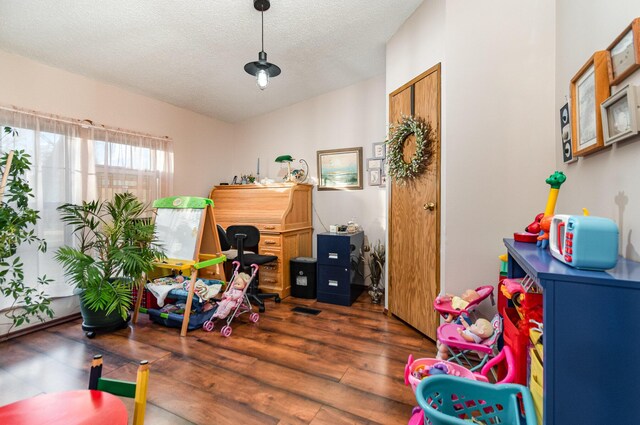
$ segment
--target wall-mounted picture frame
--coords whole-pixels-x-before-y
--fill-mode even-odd
[[[348,148],[317,151],[318,179],[318,190],[359,190],[363,189],[362,157],[362,147]]]
[[[378,142],[380,143],[373,143],[372,146],[373,157],[382,159],[386,158],[386,153],[387,147],[386,143],[382,142]]]
[[[597,51],[581,68],[572,79],[570,84],[571,96],[571,128],[573,152],[574,156],[584,156],[605,148],[604,144],[601,119],[601,103],[609,97],[609,76],[608,72],[609,62],[609,54],[605,51]]]
[[[612,43],[606,50],[610,57],[609,78],[612,85],[618,85],[631,74],[640,68],[640,18],[635,18]]]
[[[638,103],[638,86],[627,85],[602,103],[601,108],[602,123],[605,146],[628,138],[637,135],[639,131],[638,126],[638,115],[640,106]]]
[[[383,159],[375,158],[368,158],[367,161],[367,170],[381,170],[383,167]]]
[[[381,170],[379,169],[373,169],[375,170],[370,170],[368,173],[369,179],[368,177],[368,182],[370,186],[379,186],[381,183]]]

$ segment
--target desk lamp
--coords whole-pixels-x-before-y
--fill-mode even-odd
[[[278,156],[275,160],[275,162],[282,163],[287,163],[287,174],[285,179],[283,180],[288,181],[293,181],[291,174],[291,168],[290,163],[294,160],[291,155],[280,155],[282,156]]]

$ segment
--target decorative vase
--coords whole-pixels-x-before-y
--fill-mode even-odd
[[[379,281],[376,282],[371,284],[368,292],[371,297],[371,303],[374,304],[380,304],[382,299],[383,293],[383,289],[381,286]]]

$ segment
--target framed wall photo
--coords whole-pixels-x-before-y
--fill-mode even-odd
[[[381,170],[383,167],[383,162],[385,162],[381,159],[375,158],[370,158],[368,159],[367,160],[367,170]]]
[[[613,42],[607,49],[610,58],[609,77],[611,81],[611,85],[618,85],[632,73],[640,68],[640,18],[636,18],[632,22]]]
[[[379,186],[381,183],[381,172],[380,168],[375,170],[370,170],[369,173],[369,180],[368,178],[369,185],[374,186]]]
[[[318,190],[359,190],[363,189],[362,156],[362,147],[349,148],[317,151],[318,175]]]
[[[573,156],[584,156],[597,151],[605,147],[603,137],[600,104],[609,97],[609,76],[608,72],[609,56],[606,51],[597,51],[581,68],[571,81],[571,128],[573,151]]]
[[[380,143],[373,143],[373,150],[372,148],[374,158],[379,158],[383,159],[386,158],[386,152],[387,148],[386,143],[382,142],[378,142]]]
[[[638,134],[638,113],[639,109],[638,100],[638,86],[628,85],[602,103],[601,108],[602,120],[602,124],[604,135],[604,143],[607,145],[623,140]]]

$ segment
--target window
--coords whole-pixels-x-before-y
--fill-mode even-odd
[[[0,126],[10,126],[18,131],[18,136],[3,137],[0,147],[2,153],[12,149],[24,149],[31,157],[32,166],[27,178],[31,185],[34,195],[32,207],[40,211],[40,219],[37,225],[36,233],[47,241],[48,249],[44,255],[31,246],[20,247],[18,253],[25,263],[25,280],[37,286],[37,276],[46,275],[55,282],[44,289],[52,297],[65,297],[72,294],[72,287],[66,283],[60,266],[54,260],[55,251],[61,246],[71,242],[71,236],[60,221],[56,208],[66,202],[78,203],[84,200],[111,199],[115,193],[129,191],[147,203],[170,194],[172,189],[173,169],[172,140],[88,126],[72,120],[0,107]],[[0,299],[0,310],[9,306]]]

